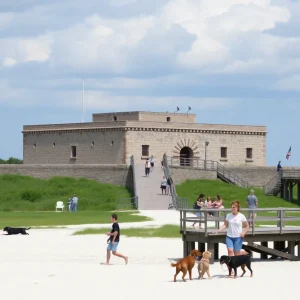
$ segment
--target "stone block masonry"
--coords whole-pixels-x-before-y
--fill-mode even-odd
[[[172,179],[175,184],[180,184],[189,179],[191,180],[204,179],[217,179],[217,171],[198,169],[199,168],[183,167],[169,166]]]
[[[34,177],[42,179],[48,179],[55,176],[66,176],[76,178],[83,178],[92,179],[102,183],[112,184],[126,187],[131,190],[133,186],[132,170],[129,165],[91,165],[87,164],[81,165],[48,165],[33,164],[29,165],[0,165],[0,174],[17,174],[21,175]]]

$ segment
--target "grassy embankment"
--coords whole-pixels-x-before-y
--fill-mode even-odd
[[[176,186],[177,194],[180,196],[188,199],[191,207],[201,192],[206,196],[204,197],[211,196],[212,200],[214,200],[217,194],[221,196],[223,200],[223,204],[226,208],[230,208],[231,202],[234,200],[239,200],[242,208],[246,208],[246,199],[249,194],[250,188],[243,188],[233,185],[225,183],[220,180],[188,180],[183,183]],[[268,196],[264,195],[263,189],[253,188],[258,199],[259,208],[299,208],[299,206],[293,203],[284,200],[279,197],[272,196]],[[260,212],[258,216],[275,216],[275,212]],[[300,221],[295,221],[293,222],[285,222],[286,225],[300,225]],[[275,225],[277,222],[258,222],[259,225],[265,224],[270,225]],[[285,215],[289,216],[296,215],[300,217],[299,213],[292,212]]]
[[[14,175],[0,175],[0,228],[3,226],[59,226],[81,224],[94,224],[109,223],[110,212],[116,210],[116,199],[128,199],[132,196],[129,191],[123,187],[100,183],[93,180],[83,179],[75,179],[67,177],[54,177],[48,180],[43,180],[26,176]],[[78,213],[72,213],[66,212],[62,213],[55,213],[55,206],[57,201],[62,201],[66,204],[67,200],[75,193],[79,196],[78,209]],[[136,222],[149,220],[149,218],[127,212],[118,212],[122,222]]]

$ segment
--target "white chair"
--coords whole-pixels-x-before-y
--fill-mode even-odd
[[[64,205],[63,201],[57,201],[56,206],[56,212],[59,210],[64,211]]]

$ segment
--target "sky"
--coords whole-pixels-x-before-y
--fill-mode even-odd
[[[292,165],[300,165],[300,52],[300,1],[292,0],[87,0],[11,0],[0,3],[0,158],[7,159],[12,156],[23,159],[22,132],[23,125],[38,124],[52,124],[82,122],[82,82],[83,78],[85,91],[84,122],[90,122],[94,113],[118,111],[137,111],[174,112],[177,106],[185,113],[190,105],[199,123],[267,125],[267,165],[276,165],[279,159],[284,167],[291,164],[284,157],[292,145]]]

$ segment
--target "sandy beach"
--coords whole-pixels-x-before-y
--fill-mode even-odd
[[[95,235],[73,236],[73,232],[79,229],[93,226],[85,225],[56,229],[31,229],[28,236],[0,236],[1,258],[0,256],[1,270],[0,277],[2,298],[6,300],[15,299],[45,300],[50,299],[100,299],[104,297],[123,299],[183,299],[189,297],[212,299],[229,299],[233,298],[250,299],[263,299],[267,297],[271,299],[297,298],[300,262],[279,261],[253,262],[254,277],[250,279],[248,271],[244,277],[235,280],[225,278],[228,272],[217,263],[210,266],[211,270],[212,280],[198,280],[197,267],[193,271],[194,281],[182,282],[179,275],[177,284],[172,281],[175,269],[170,266],[170,258],[178,258],[182,256],[182,244],[181,239],[137,238],[128,238],[122,235],[118,251],[129,256],[129,264],[125,265],[123,259],[112,257],[110,266],[104,265],[106,252],[106,235]],[[173,211],[153,212],[149,211],[142,214],[155,218],[155,221],[148,221],[148,225],[178,224],[178,213]],[[223,244],[220,250],[220,255],[226,254],[226,248]],[[121,228],[132,227],[132,224],[123,224],[119,219]],[[111,225],[106,224],[93,227],[106,227]],[[146,226],[141,223],[135,226]]]

